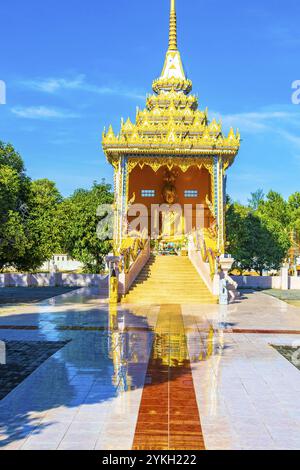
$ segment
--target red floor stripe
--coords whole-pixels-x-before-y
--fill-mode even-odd
[[[297,335],[300,334],[300,330],[286,330],[266,329],[241,329],[235,328],[233,329],[224,329],[224,333],[245,334],[293,334]]]
[[[194,387],[190,362],[188,354],[182,315],[180,305],[166,305],[161,307],[155,331],[155,337],[146,377],[146,382],[143,391],[133,445],[133,450],[204,450],[205,447]]]

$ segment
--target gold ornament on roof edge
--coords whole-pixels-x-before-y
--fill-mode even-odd
[[[180,53],[177,48],[177,28],[175,0],[171,0],[170,24],[169,33],[169,46],[160,78],[153,82],[153,88],[154,94],[148,96],[146,100],[146,108],[142,110],[137,108],[135,124],[128,118],[126,122],[122,120],[120,134],[116,136],[111,125],[108,131],[104,131],[102,143],[105,154],[109,162],[113,164],[123,155],[142,156],[149,159],[154,155],[166,155],[170,157],[183,156],[211,157],[217,155],[224,157],[224,163],[226,167],[231,165],[240,147],[240,132],[236,132],[231,128],[227,137],[222,131],[222,124],[214,119],[209,123],[207,116],[207,108],[203,111],[198,109],[198,98],[190,93],[192,89],[192,82],[186,76],[182,64]]]

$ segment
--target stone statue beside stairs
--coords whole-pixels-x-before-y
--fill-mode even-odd
[[[220,296],[219,301],[220,305],[226,305],[231,302],[233,302],[239,297],[239,293],[237,289],[239,285],[229,276],[229,272],[234,262],[234,258],[230,255],[222,255],[219,260],[221,269],[220,278]]]

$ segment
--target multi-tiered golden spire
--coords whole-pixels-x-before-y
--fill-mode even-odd
[[[198,101],[196,97],[190,94],[192,87],[192,82],[186,78],[177,44],[177,25],[175,0],[171,0],[169,35],[169,44],[161,76],[153,82],[153,88],[154,94],[147,98],[146,109],[137,111],[135,124],[129,119],[121,124],[121,131],[119,135],[115,135],[111,125],[108,131],[103,133],[103,147],[108,160],[113,163],[118,161],[121,154],[140,154],[144,155],[165,154],[172,156],[183,154],[188,155],[201,155],[210,156],[223,155],[230,165],[239,149],[240,143],[240,135],[231,129],[227,137],[222,134],[222,125],[214,120],[210,123],[207,116],[207,110],[203,111],[198,110]]]
[[[183,92],[187,94],[192,90],[192,82],[186,78],[181,59],[180,53],[177,47],[177,22],[175,0],[171,0],[169,34],[169,46],[167,51],[163,69],[160,78],[153,82],[153,90],[155,93],[166,92],[173,90],[179,92]]]
[[[176,9],[175,0],[171,0],[170,20],[169,37],[169,50],[177,50],[177,24]]]

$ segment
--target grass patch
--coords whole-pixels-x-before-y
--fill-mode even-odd
[[[292,364],[299,370],[300,370],[300,348],[298,347],[284,346],[280,346],[272,345],[273,348],[277,350],[280,354]]]
[[[287,303],[293,306],[300,308],[300,300],[288,300]]]
[[[274,297],[284,301],[291,305],[298,307],[300,307],[300,290],[286,290],[270,289],[269,289],[261,291],[263,292]]]

